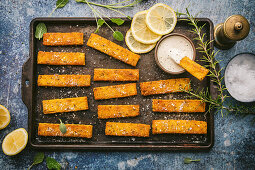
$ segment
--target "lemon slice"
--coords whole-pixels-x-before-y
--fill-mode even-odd
[[[132,34],[131,30],[128,30],[126,34],[125,39],[126,44],[131,51],[135,53],[146,53],[150,51],[155,47],[156,43],[152,44],[144,44],[139,42],[135,40]]]
[[[136,13],[133,18],[131,25],[131,29],[133,37],[139,42],[145,44],[153,44],[157,42],[161,37],[161,36],[154,33],[146,26],[145,18],[146,20],[147,11],[142,11],[137,13]]]
[[[10,156],[15,155],[22,151],[26,146],[27,145],[28,137],[27,131],[23,128],[18,128],[20,129],[17,129],[8,134],[4,139],[2,145],[2,149],[5,154]]]
[[[5,128],[10,122],[10,113],[9,112],[4,106],[0,105],[0,130]]]
[[[156,4],[149,9],[146,18],[146,23],[148,28],[153,32],[159,35],[164,35],[169,33],[172,32],[176,25],[177,21],[177,17],[175,12],[172,8],[167,5],[161,3],[157,3],[159,4]]]

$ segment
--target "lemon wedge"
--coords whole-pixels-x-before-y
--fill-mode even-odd
[[[177,17],[175,12],[172,8],[167,5],[161,3],[157,3],[159,4],[156,4],[149,9],[147,14],[146,17],[146,22],[147,26],[150,30],[156,34],[160,35],[164,35],[169,33],[172,32],[176,25],[177,21]]]
[[[27,131],[23,128],[18,128],[20,129],[17,129],[8,134],[4,139],[2,145],[2,149],[5,154],[10,156],[15,155],[19,153],[26,147],[28,139],[28,135]]]
[[[128,30],[126,34],[125,39],[126,44],[131,51],[135,53],[146,53],[150,51],[155,47],[156,43],[152,44],[144,44],[139,42],[135,40],[132,34],[131,30]]]
[[[10,113],[9,112],[4,106],[0,105],[0,130],[5,128],[10,122]]]
[[[146,26],[145,18],[146,20],[147,11],[142,11],[137,13],[136,13],[133,18],[131,25],[131,28],[132,34],[135,40],[141,43],[146,44],[153,44],[157,42],[161,37],[161,36],[154,33]]]

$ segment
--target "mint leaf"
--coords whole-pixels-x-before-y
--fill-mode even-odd
[[[44,153],[43,152],[39,152],[35,155],[33,164],[35,165],[40,163],[43,162],[44,158]]]
[[[123,34],[122,33],[118,31],[114,31],[113,36],[115,39],[119,41],[123,41]]]
[[[106,22],[102,19],[98,19],[97,22],[97,28],[95,32],[96,34],[99,30],[99,28]]]
[[[59,128],[63,135],[64,134],[68,131],[67,130],[66,127],[64,123],[63,124],[60,118],[59,121],[60,119],[60,123]]]
[[[199,162],[201,160],[199,159],[193,160],[190,158],[184,158],[184,162],[185,164],[189,164],[193,162]]]
[[[106,22],[102,19],[98,19],[97,23],[100,27],[101,26]]]
[[[56,8],[62,8],[70,1],[68,0],[57,0],[56,4]]]
[[[119,18],[111,18],[110,20],[114,23],[118,25],[119,26],[123,24],[124,22],[125,21]]]
[[[46,164],[48,169],[51,170],[61,170],[61,166],[54,158],[48,157],[46,159]]]
[[[44,33],[47,33],[47,28],[45,24],[43,23],[39,23],[38,25],[37,23],[35,34],[35,38],[39,39],[40,40],[43,36]]]
[[[33,165],[36,165],[42,163],[44,159],[44,153],[42,152],[38,152],[38,154],[37,152],[35,156],[32,164],[28,169],[31,169]]]

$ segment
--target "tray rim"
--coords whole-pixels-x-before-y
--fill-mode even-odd
[[[116,144],[91,144],[87,145],[75,144],[34,144],[31,139],[32,133],[32,110],[33,92],[33,88],[34,84],[29,85],[31,86],[26,86],[26,80],[30,80],[32,83],[31,79],[33,76],[34,64],[33,60],[34,52],[34,40],[35,42],[34,34],[35,30],[34,29],[34,24],[37,22],[43,22],[66,21],[68,22],[95,21],[95,17],[38,17],[31,20],[30,24],[29,43],[29,57],[27,61],[23,64],[22,69],[22,83],[21,90],[23,103],[25,104],[28,109],[28,131],[29,137],[28,142],[31,147],[35,149],[63,149],[67,150],[74,149],[80,149],[90,151],[92,150],[97,151],[160,151],[183,150],[207,150],[211,149],[214,145],[214,111],[209,112],[210,122],[211,127],[210,131],[211,135],[210,139],[206,145],[192,144],[176,144],[172,145],[166,144]],[[212,21],[208,18],[195,18],[203,22],[208,22],[210,30],[209,31],[210,35],[208,39],[213,40],[213,35],[214,27]],[[216,88],[210,79],[210,92]],[[126,21],[132,21],[127,18],[122,17],[120,18]],[[210,47],[213,51],[213,45],[211,42]],[[103,18],[107,21],[109,21],[109,18]]]

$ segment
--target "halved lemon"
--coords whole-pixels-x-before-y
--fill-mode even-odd
[[[148,28],[145,21],[147,13],[147,11],[143,11],[136,13],[133,18],[131,25],[131,28],[132,34],[136,41],[137,41],[144,44],[153,44],[157,42],[161,37],[161,36],[154,33]]]
[[[139,42],[135,40],[132,34],[131,30],[128,30],[126,34],[125,39],[126,44],[131,51],[135,53],[146,53],[150,51],[155,47],[156,43],[152,44],[144,44]]]
[[[19,153],[26,147],[28,139],[28,135],[27,131],[23,128],[18,128],[20,129],[17,129],[8,134],[4,139],[2,145],[2,149],[5,154],[10,156],[15,155]]]
[[[156,4],[149,9],[147,14],[146,17],[146,22],[147,26],[150,30],[156,34],[160,35],[164,35],[169,33],[172,32],[176,25],[177,21],[177,17],[175,12],[172,8],[167,5],[161,3],[157,3],[159,4]]]
[[[0,105],[0,130],[5,128],[10,122],[10,113],[9,112],[4,106]]]

